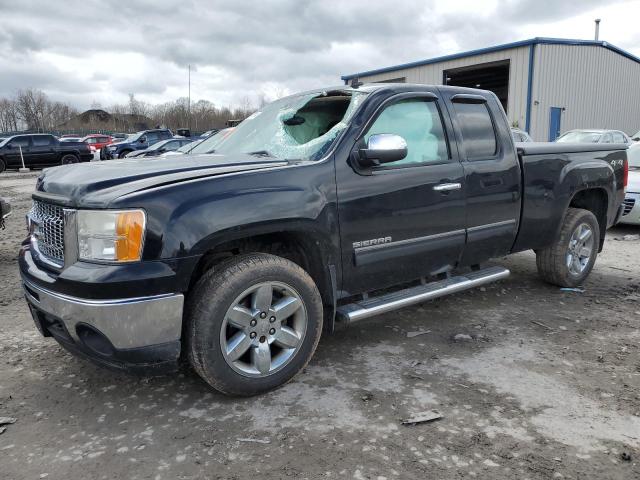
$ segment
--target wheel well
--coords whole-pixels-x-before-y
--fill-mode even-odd
[[[599,189],[592,189],[582,190],[576,193],[572,199],[569,206],[575,208],[580,208],[588,210],[592,212],[598,221],[600,232],[600,239],[599,250],[601,252],[606,232],[607,224],[608,196],[605,190],[597,188]]]
[[[268,253],[285,258],[295,263],[305,270],[314,281],[321,295],[324,305],[334,307],[334,288],[333,281],[329,272],[329,268],[319,251],[323,248],[318,242],[311,240],[309,234],[290,232],[278,232],[269,234],[259,235],[223,243],[205,253],[200,260],[193,271],[189,287],[190,290],[204,273],[225,260],[237,255],[249,253]]]

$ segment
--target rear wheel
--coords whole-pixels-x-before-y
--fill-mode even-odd
[[[79,160],[77,156],[70,154],[68,154],[63,156],[61,160],[61,164],[65,165],[77,163],[79,162]]]
[[[569,208],[566,215],[558,238],[555,244],[543,250],[536,251],[538,272],[545,281],[563,287],[574,287],[582,284],[593,268],[598,252],[600,235],[598,222],[592,212],[583,209]]]
[[[4,172],[6,169],[6,165],[4,161],[5,160],[0,159],[0,173]]]
[[[191,365],[208,384],[221,392],[234,395],[251,396],[271,390],[289,381],[307,364],[316,349],[322,329],[322,303],[317,287],[309,275],[294,262],[269,254],[252,254],[236,257],[215,267],[204,275],[197,284],[189,300],[187,312],[187,348]]]

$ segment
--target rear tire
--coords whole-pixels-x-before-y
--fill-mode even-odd
[[[6,165],[4,161],[5,160],[0,159],[0,173],[4,172],[6,169]]]
[[[272,390],[288,382],[307,365],[318,344],[322,330],[323,310],[320,294],[311,277],[298,265],[284,258],[269,254],[256,253],[234,257],[215,266],[198,281],[188,300],[185,331],[186,347],[191,365],[208,384],[222,393],[241,396],[252,396]]]
[[[546,249],[537,251],[536,261],[539,274],[546,282],[563,287],[575,287],[582,284],[592,270],[595,263],[598,251],[600,238],[599,225],[597,220],[593,213],[587,210],[575,208],[569,208],[565,216],[560,233],[555,243]]]
[[[74,164],[79,162],[79,158],[77,156],[70,154],[68,154],[63,156],[61,160],[61,164],[64,165]]]

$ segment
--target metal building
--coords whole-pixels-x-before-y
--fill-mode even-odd
[[[632,134],[640,130],[640,58],[606,42],[544,38],[527,40],[420,61],[342,76],[346,84],[356,80],[363,83],[378,82],[398,82],[453,85],[486,89],[494,92],[501,101],[513,126],[527,130],[536,141],[552,141],[562,132],[577,128],[604,128],[617,129]]]

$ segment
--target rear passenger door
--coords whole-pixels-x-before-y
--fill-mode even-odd
[[[32,137],[31,154],[34,164],[45,166],[50,165],[58,164],[58,156],[54,137],[50,135],[33,135]]]
[[[351,158],[336,159],[338,206],[343,262],[343,289],[350,293],[358,293],[448,271],[457,265],[464,246],[465,232],[463,170],[456,153],[449,148],[450,123],[440,99],[434,92],[397,94],[383,101],[367,124],[362,129],[351,152]],[[404,159],[367,170],[360,169],[353,158],[372,134],[392,134],[401,136],[406,142],[408,153]]]
[[[491,94],[481,95],[458,93],[453,90],[443,94],[454,126],[458,150],[463,165],[466,189],[466,218],[467,242],[461,264],[472,265],[485,261],[490,258],[506,254],[510,251],[516,236],[520,214],[521,196],[521,173],[507,119],[495,96]]]

